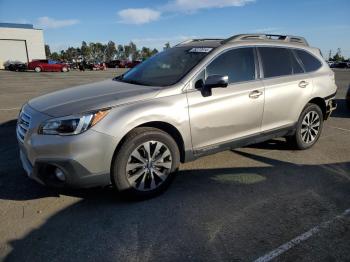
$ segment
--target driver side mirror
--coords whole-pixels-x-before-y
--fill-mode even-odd
[[[211,96],[212,94],[212,88],[226,88],[228,85],[228,76],[216,75],[209,75],[205,81],[205,82],[201,79],[196,82],[195,84],[195,88],[201,90],[202,94],[204,97]]]

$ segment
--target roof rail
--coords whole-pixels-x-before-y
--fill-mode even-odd
[[[204,38],[200,39],[189,39],[179,43],[174,46],[178,46],[186,44],[193,42],[208,41],[224,41],[224,39],[220,38],[222,39],[216,38]]]
[[[178,46],[185,44],[190,43],[194,40],[192,39],[188,39],[186,40],[181,42],[175,45],[175,47]]]
[[[294,43],[301,44],[306,46],[310,46],[309,45],[305,38],[297,36],[286,35],[266,34],[238,34],[240,35],[235,35],[228,38],[222,41],[221,43],[224,44],[231,42],[249,40],[263,40],[280,41]]]

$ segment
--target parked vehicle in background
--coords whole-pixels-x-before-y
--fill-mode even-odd
[[[329,67],[334,68],[341,68],[345,69],[350,67],[349,66],[348,63],[344,62],[336,62],[334,63]]]
[[[119,68],[132,68],[141,63],[143,61],[139,60],[135,60],[131,61],[127,60],[121,60],[117,66],[114,67]]]
[[[14,71],[26,71],[27,69],[27,64],[19,61],[9,61],[4,64],[4,66],[5,70]]]
[[[331,68],[334,63],[333,61],[326,61]]]
[[[121,68],[120,64],[121,62],[121,60],[112,60],[108,62],[107,61],[106,66],[109,68]]]
[[[87,63],[85,67],[85,69],[94,70],[94,71],[99,70],[106,70],[106,66],[105,63],[93,62],[89,62],[91,63]]]
[[[113,79],[62,90],[32,99],[22,107],[17,124],[17,135],[22,165],[30,177],[44,184],[62,187],[66,186],[87,187],[112,185],[122,193],[142,198],[149,197],[161,192],[170,185],[181,162],[191,161],[201,156],[265,141],[277,137],[284,137],[296,149],[309,149],[318,141],[325,121],[336,107],[335,96],[337,89],[333,72],[322,57],[319,49],[310,47],[304,38],[295,36],[255,34],[233,36],[227,39],[194,39],[181,43],[154,56],[122,75]]]
[[[33,60],[28,64],[28,68],[29,70],[33,70],[36,72],[68,72],[70,69],[69,65],[65,63],[62,63],[57,61],[44,59],[39,59],[41,60]]]
[[[133,68],[142,62],[141,60],[135,60],[131,61],[127,61],[125,68]]]
[[[70,69],[78,69],[79,65],[79,63],[77,62],[68,62],[67,65],[68,65]]]

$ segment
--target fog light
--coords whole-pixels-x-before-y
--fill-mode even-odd
[[[65,181],[66,180],[64,172],[60,169],[58,168],[56,168],[54,172],[55,172],[55,175],[57,179],[61,181]]]

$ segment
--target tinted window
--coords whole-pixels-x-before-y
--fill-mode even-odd
[[[253,48],[239,48],[241,49],[236,49],[228,51],[222,54],[213,61],[210,64],[207,68],[206,71],[207,76],[212,75],[224,75],[222,76],[228,75],[230,83],[237,82],[253,80],[255,79],[255,71],[254,52]]]
[[[303,69],[293,54],[289,49],[285,48],[265,47],[261,47],[259,50],[261,57],[263,66],[264,76],[265,78],[283,76],[295,74],[299,73],[303,73]]]
[[[315,71],[321,67],[321,65],[322,65],[320,61],[310,54],[309,53],[302,50],[296,50],[296,52],[298,56],[302,62],[306,71],[306,72]]]
[[[292,67],[292,73],[295,74],[304,73],[304,71],[302,67],[298,61],[294,54],[291,50],[289,50],[290,54],[291,61]]]

